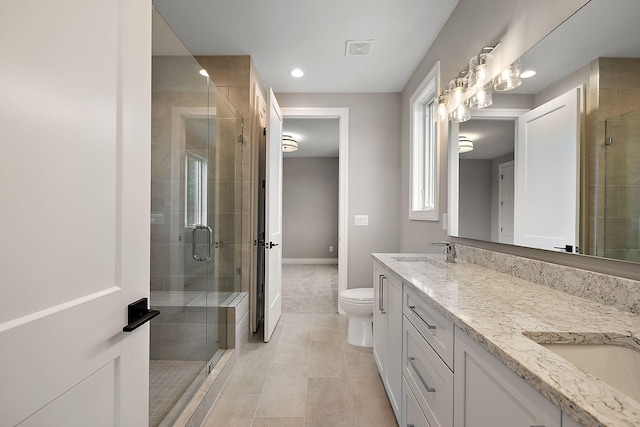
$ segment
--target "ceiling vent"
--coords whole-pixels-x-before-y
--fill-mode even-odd
[[[362,56],[369,56],[371,52],[371,47],[374,40],[347,40],[346,43],[345,56],[349,57]]]

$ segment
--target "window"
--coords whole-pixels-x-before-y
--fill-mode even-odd
[[[437,130],[436,113],[439,61],[429,73],[411,97],[410,102],[410,122],[411,168],[410,185],[411,189],[410,200],[410,209],[409,220],[428,220],[439,221],[438,200],[438,187],[437,183],[438,173]]]
[[[187,152],[185,158],[185,227],[192,228],[196,225],[206,225],[207,219],[207,159],[192,152]]]

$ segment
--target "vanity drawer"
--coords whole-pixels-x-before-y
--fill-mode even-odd
[[[404,285],[403,313],[442,359],[449,368],[453,371],[454,348],[454,325],[435,309],[431,306],[409,285]]]
[[[403,374],[406,381],[414,395],[418,404],[428,421],[431,427],[446,426],[453,426],[453,392],[454,376],[452,372],[411,323],[404,317],[403,322]]]
[[[403,378],[402,385],[402,421],[401,426],[426,427],[431,427],[419,406],[416,399],[406,381]]]

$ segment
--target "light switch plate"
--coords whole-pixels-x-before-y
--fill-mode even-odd
[[[355,215],[355,225],[358,226],[368,226],[368,215]]]

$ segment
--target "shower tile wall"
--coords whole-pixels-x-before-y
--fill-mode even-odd
[[[252,148],[256,142],[252,140],[250,119],[252,115],[251,84],[257,77],[252,77],[253,70],[250,55],[226,55],[224,56],[195,56],[200,64],[206,69],[219,90],[231,103],[245,121],[244,125],[237,135],[242,135],[241,168],[237,169],[235,191],[237,195],[233,221],[242,228],[242,236],[250,236],[251,224],[251,172],[252,168],[251,161]],[[242,259],[241,272],[241,277],[235,279],[235,291],[249,292],[252,268],[250,259],[253,247],[250,238],[247,237],[241,244],[241,255]]]
[[[588,122],[590,170],[597,171],[590,178],[590,189],[589,238],[587,243],[590,254],[605,256],[605,228],[607,249],[606,256],[640,262],[640,250],[631,248],[638,248],[640,243],[640,210],[637,197],[640,184],[640,170],[637,166],[640,160],[640,123],[636,122],[625,130],[628,138],[616,138],[615,154],[605,158],[606,121],[611,129],[612,119],[640,108],[640,58],[599,58],[591,62],[591,90],[588,101],[589,109]]]

